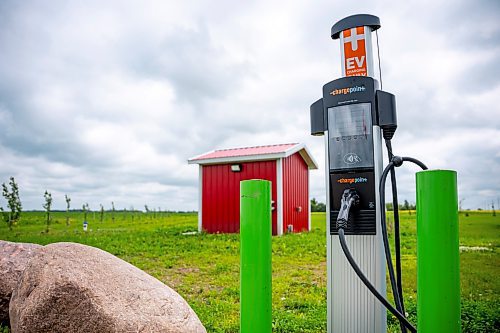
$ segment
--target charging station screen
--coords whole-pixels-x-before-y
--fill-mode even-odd
[[[335,125],[330,128],[330,137],[338,137],[370,135],[371,133],[371,118],[370,103],[363,103],[361,104],[357,104],[340,106],[333,108],[333,112],[329,112],[329,121]]]
[[[360,103],[358,104],[351,104],[328,108],[328,125],[329,139],[330,169],[347,169],[373,167],[373,147],[372,128],[371,103]]]

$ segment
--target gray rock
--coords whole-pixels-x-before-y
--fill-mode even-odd
[[[205,329],[194,312],[183,298],[173,290],[156,279],[128,263],[108,253],[93,247],[72,243],[57,243],[48,245],[37,251],[25,270],[18,286],[13,293],[10,304],[10,316],[12,333],[64,333],[83,332],[87,333],[130,332],[206,333]]]
[[[17,285],[26,266],[29,260],[32,257],[35,250],[41,247],[40,245],[27,243],[14,243],[0,240],[0,323],[4,325],[9,325],[9,304],[13,290]]]

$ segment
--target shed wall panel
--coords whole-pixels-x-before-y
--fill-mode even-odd
[[[284,195],[283,204],[283,231],[287,233],[288,225],[293,225],[293,231],[296,232],[307,231],[309,227],[309,204],[308,169],[307,165],[299,153],[296,153],[284,159],[283,160],[283,191]]]
[[[203,184],[202,189],[202,229],[210,233],[230,233],[239,232],[240,214],[240,181],[252,179],[264,179],[272,182],[272,200],[276,200],[277,195],[276,180],[276,160],[268,161],[237,163],[242,166],[242,172],[235,172],[231,171],[231,164],[202,165],[202,180]],[[272,211],[272,230],[274,236],[277,232],[276,215],[276,211]]]

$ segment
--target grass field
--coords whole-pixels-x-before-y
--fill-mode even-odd
[[[239,332],[239,234],[207,234],[183,235],[183,233],[197,230],[197,218],[195,214],[170,214],[164,213],[155,216],[139,213],[129,213],[117,212],[114,223],[109,212],[101,224],[98,213],[89,215],[89,231],[82,232],[83,213],[71,212],[70,226],[65,225],[65,213],[55,213],[49,233],[45,233],[44,216],[42,212],[26,212],[13,231],[9,231],[5,223],[0,224],[0,240],[45,244],[63,241],[77,242],[97,247],[112,253],[144,270],[178,291],[194,309],[209,332]],[[324,213],[313,213],[312,220],[313,229],[310,233],[290,234],[273,238],[273,332],[326,332],[326,281],[325,222]],[[500,216],[493,217],[491,212],[469,212],[469,216],[460,213],[460,245],[466,247],[460,256],[461,266],[462,324],[464,332],[500,332]],[[402,212],[402,258],[405,299],[411,321],[416,323],[416,258],[415,213]],[[388,316],[389,332],[398,332],[398,325],[392,317]],[[470,250],[474,247],[483,247],[487,250]]]

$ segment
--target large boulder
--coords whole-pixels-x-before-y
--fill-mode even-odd
[[[29,260],[32,257],[35,250],[42,247],[40,245],[27,243],[16,243],[0,240],[0,324],[9,325],[9,304],[13,290],[17,285],[26,266]]]
[[[163,283],[128,263],[104,251],[84,245],[72,243],[53,243],[37,251],[25,270],[17,288],[13,293],[10,305],[10,318],[12,333],[64,333],[83,332],[87,333],[134,332],[204,333],[206,331],[195,313],[181,296]]]

